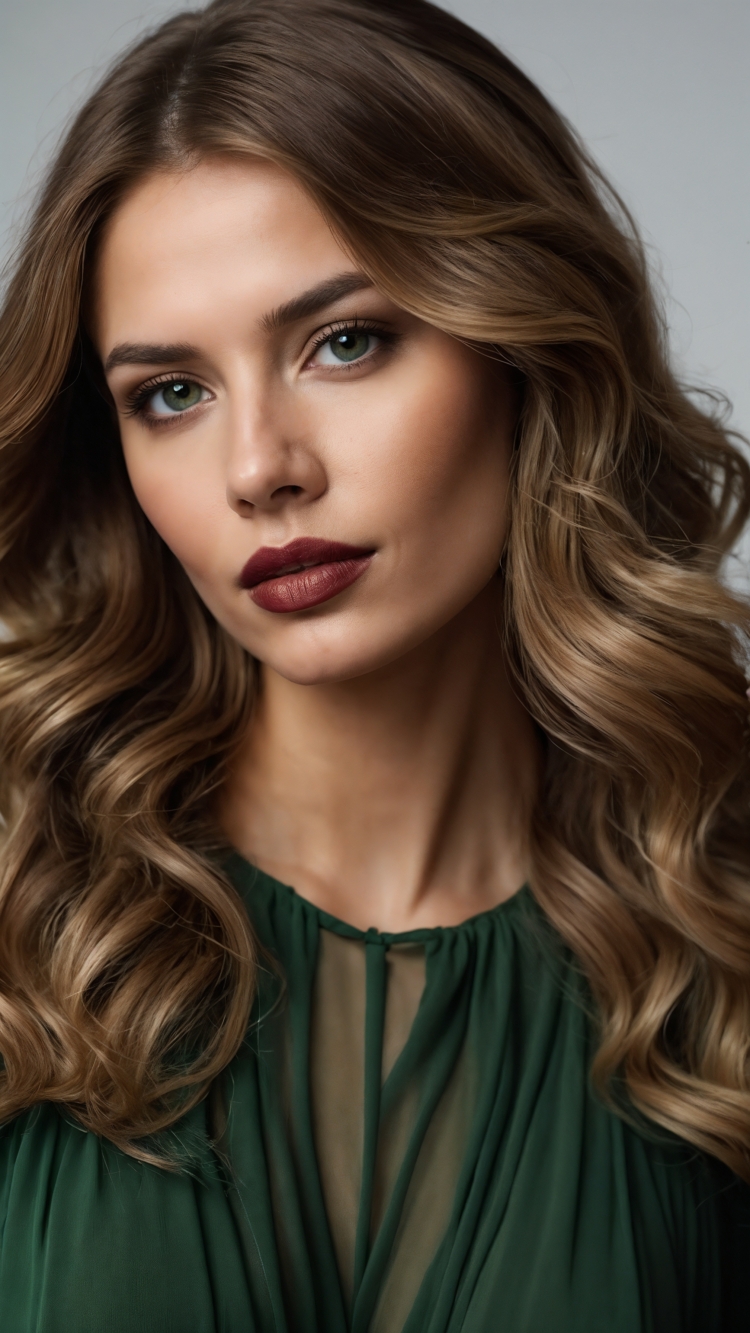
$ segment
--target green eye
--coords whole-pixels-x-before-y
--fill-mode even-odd
[[[372,350],[373,334],[363,330],[352,329],[342,331],[328,339],[321,350],[324,354],[321,359],[329,364],[333,362],[346,363],[356,361]],[[327,351],[330,355],[326,356]]]
[[[194,382],[182,380],[176,380],[167,384],[162,385],[153,396],[150,403],[153,412],[157,415],[168,415],[183,412],[196,405],[201,401],[204,391],[201,385]]]
[[[352,361],[365,354],[369,349],[370,335],[361,331],[355,332],[345,332],[337,335],[331,342],[332,349],[337,357],[343,361]]]

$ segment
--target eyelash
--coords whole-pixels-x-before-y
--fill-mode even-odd
[[[191,375],[186,374],[182,375],[178,372],[173,372],[167,375],[147,381],[128,395],[125,401],[124,412],[125,417],[141,417],[148,420],[155,428],[159,428],[176,418],[180,415],[176,413],[173,419],[166,415],[160,419],[146,411],[149,400],[160,387],[180,381],[199,384]]]
[[[180,379],[197,384],[201,383],[187,374],[181,375],[178,371],[154,378],[137,387],[126,399],[124,415],[128,417],[139,417],[148,421],[149,425],[156,429],[167,427],[182,415],[189,416],[194,409],[189,409],[184,413],[160,418],[147,412],[148,401],[161,386],[173,383]],[[344,333],[370,333],[377,337],[383,345],[393,345],[398,337],[395,333],[374,321],[356,318],[339,321],[329,325],[315,338],[306,362],[312,358],[318,350],[336,337]],[[338,369],[347,373],[375,354],[377,349],[350,363],[342,362]]]
[[[371,333],[379,338],[382,344],[391,346],[395,343],[397,335],[392,331],[379,324],[375,320],[355,318],[339,321],[329,325],[314,339],[312,349],[307,359],[309,361],[319,349],[335,338],[345,333]],[[350,363],[341,362],[341,369],[350,370],[375,353],[368,353],[365,357]]]

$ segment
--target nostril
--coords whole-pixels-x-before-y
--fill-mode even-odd
[[[302,493],[302,487],[298,485],[287,485],[275,489],[272,494],[272,499],[280,498],[284,496],[295,496]]]

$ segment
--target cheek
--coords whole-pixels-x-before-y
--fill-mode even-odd
[[[139,442],[132,446],[124,436],[123,447],[126,465],[136,499],[149,521],[188,572],[199,572],[215,544],[216,527],[221,518],[220,508],[215,499],[216,481],[201,475],[194,457],[181,466],[175,450],[158,447],[162,442],[157,440],[155,449],[141,450]]]
[[[394,523],[404,532],[410,529],[412,540],[435,548],[436,559],[443,552],[462,552],[467,558],[483,549],[491,566],[503,542],[513,426],[512,403],[479,360],[478,354],[467,351],[460,358],[448,360],[404,403],[400,414],[395,413],[385,438],[386,466],[380,466],[380,483],[387,491]]]

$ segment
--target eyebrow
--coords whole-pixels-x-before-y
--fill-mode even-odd
[[[281,305],[262,318],[262,326],[268,332],[274,331],[288,324],[315,314],[329,305],[355,292],[372,287],[372,281],[360,272],[347,272],[329,278],[298,296]]]
[[[155,344],[123,343],[115,346],[104,363],[104,371],[108,372],[115,367],[125,365],[157,364],[170,363],[198,358],[199,354],[198,349],[192,345],[180,343],[174,344]]]
[[[267,332],[272,332],[286,325],[315,314],[336,301],[356,292],[372,287],[371,281],[363,273],[349,272],[329,278],[279,306],[261,318],[261,326]],[[192,345],[183,343],[167,344],[123,343],[115,346],[109,354],[104,364],[105,372],[124,365],[157,365],[197,359],[200,355],[199,349]]]

